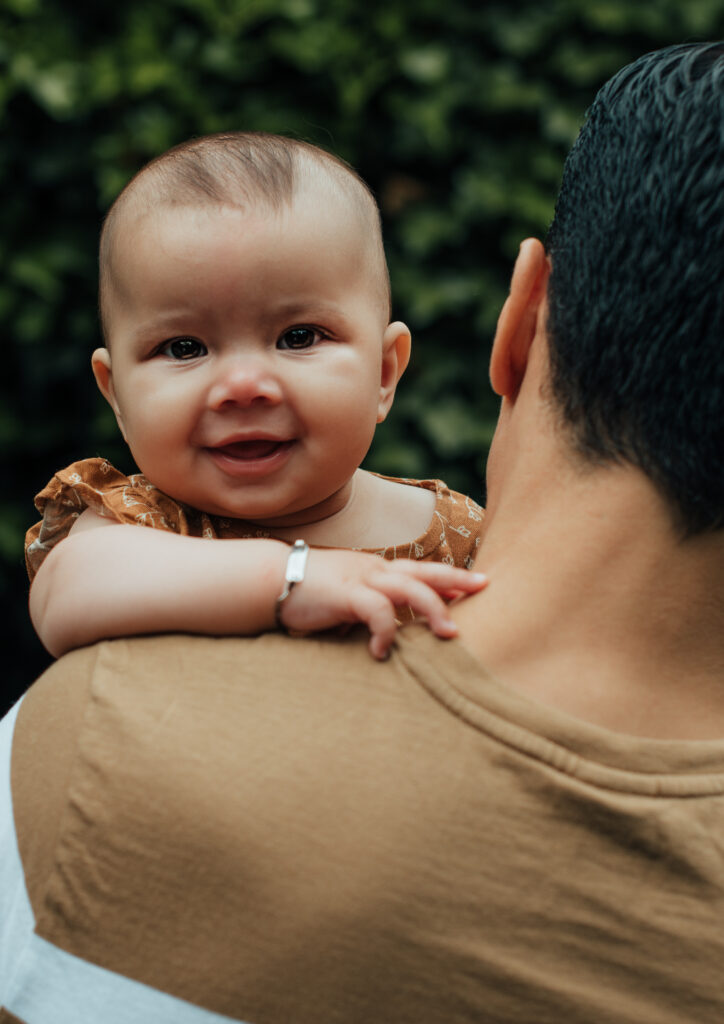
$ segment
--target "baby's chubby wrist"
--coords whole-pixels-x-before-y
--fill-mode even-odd
[[[304,581],[310,547],[303,539],[297,539],[288,551],[284,569],[283,586],[275,602],[274,616],[277,629],[290,633],[283,619],[283,611],[287,600],[295,587]]]

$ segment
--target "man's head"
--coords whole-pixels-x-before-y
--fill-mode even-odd
[[[648,54],[623,69],[600,90],[565,166],[562,185],[546,245],[553,266],[548,286],[548,332],[553,400],[578,452],[586,461],[629,461],[643,470],[667,498],[679,528],[688,535],[724,526],[724,43],[682,45]]]

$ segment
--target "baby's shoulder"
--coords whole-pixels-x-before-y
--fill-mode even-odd
[[[386,477],[380,476],[379,479],[411,489],[405,491],[405,500],[419,503],[419,496],[424,495],[426,504],[435,514],[443,516],[446,520],[452,522],[463,521],[471,523],[482,523],[485,509],[470,496],[453,490],[441,479],[423,479]]]
[[[157,488],[142,474],[125,475],[104,458],[90,458],[75,462],[55,473],[49,482],[35,497],[35,506],[42,518],[27,532],[25,551],[28,573],[32,579],[50,550],[69,534],[78,517],[87,509],[112,522],[146,526],[178,533],[190,532],[186,521],[188,517],[184,508]]]
[[[444,481],[437,479],[425,479],[378,477],[391,485],[397,485],[397,499],[409,505],[417,505],[419,500],[415,495],[424,496],[424,516],[403,517],[405,522],[413,526],[404,543],[398,538],[377,552],[388,558],[403,557],[443,562],[467,568],[471,567],[479,544],[483,526],[484,510],[472,497],[450,489]]]
[[[104,458],[96,457],[77,461],[56,472],[44,489],[36,496],[35,506],[44,515],[50,506],[74,510],[79,514],[88,507],[101,516],[123,522],[140,522],[144,517],[172,501],[157,488],[141,473],[126,475]]]

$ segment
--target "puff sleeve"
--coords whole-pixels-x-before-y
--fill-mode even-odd
[[[141,474],[126,476],[101,457],[77,462],[55,474],[49,483],[35,498],[35,507],[43,518],[26,533],[25,557],[27,569],[31,582],[45,558],[57,543],[67,536],[77,518],[87,509],[116,522],[138,525],[180,533],[196,532],[185,507],[160,491]]]

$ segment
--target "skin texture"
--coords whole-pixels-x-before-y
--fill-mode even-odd
[[[410,335],[403,323],[384,323],[355,219],[332,203],[325,208],[300,198],[291,210],[274,215],[247,215],[236,209],[163,207],[126,228],[117,240],[117,262],[122,265],[109,322],[110,350],[97,350],[92,359],[98,386],[110,402],[139,468],[163,491],[201,510],[273,526],[302,525],[338,512],[349,499],[353,476],[368,450],[377,424],[387,416],[398,380],[409,358]],[[174,357],[184,347],[190,358]]]
[[[648,477],[631,463],[589,463],[577,454],[550,398],[546,292],[550,266],[539,240],[524,241],[513,274],[509,297],[501,314],[491,360],[491,382],[502,403],[487,470],[488,496],[484,536],[474,568],[489,575],[491,588],[458,603],[452,610],[462,641],[502,683],[533,699],[606,729],[659,739],[712,739],[724,736],[724,693],[721,684],[724,650],[724,533],[717,531],[683,539],[675,526],[670,506]]]

